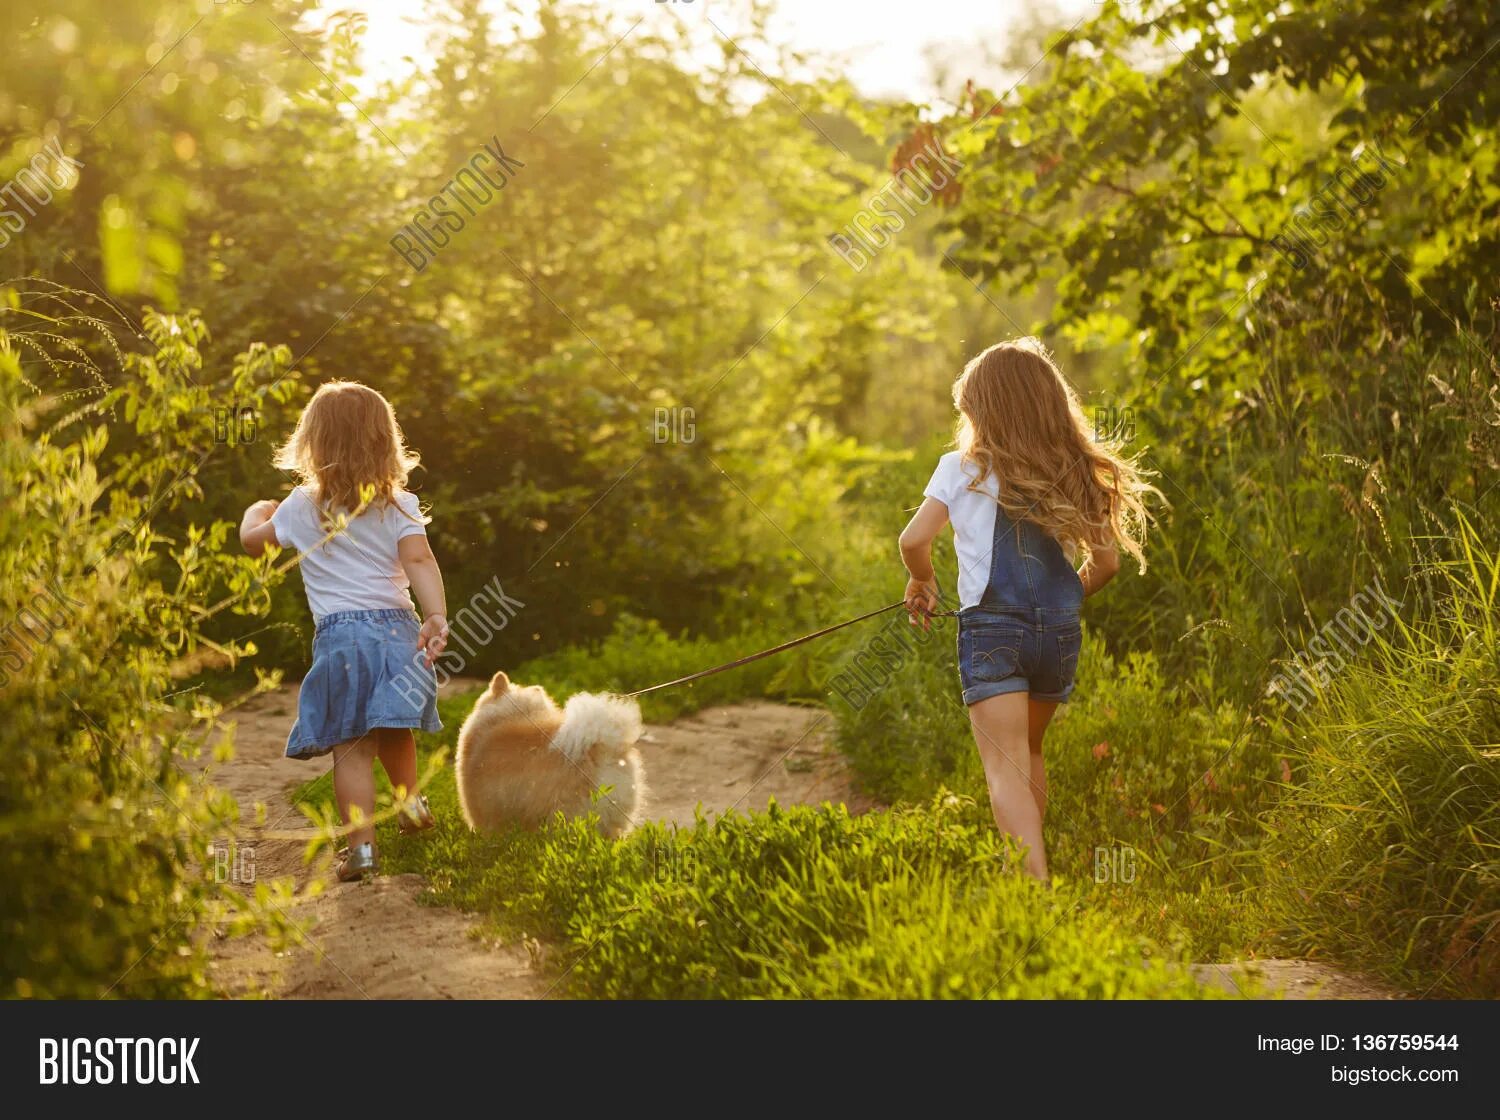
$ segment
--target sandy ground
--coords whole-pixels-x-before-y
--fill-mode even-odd
[[[1290,959],[1267,959],[1255,961],[1242,961],[1229,964],[1201,964],[1192,966],[1193,975],[1203,984],[1216,986],[1230,992],[1248,989],[1247,978],[1258,982],[1268,991],[1288,1000],[1326,999],[1331,1000],[1389,1000],[1410,998],[1375,979],[1347,973],[1321,962]]]
[[[216,937],[210,950],[215,983],[226,995],[316,999],[361,998],[542,998],[552,985],[531,948],[481,940],[472,919],[453,910],[419,904],[424,881],[417,875],[381,876],[357,887],[337,884],[328,867],[304,865],[301,854],[312,832],[289,802],[294,789],[327,768],[327,764],[290,761],[281,753],[296,710],[296,685],[254,698],[235,713],[235,758],[208,768],[208,780],[234,794],[245,822],[256,821],[256,804],[265,806],[265,825],[248,829],[242,842],[253,846],[256,881],[290,878],[301,893],[315,877],[325,882],[323,892],[282,909],[302,934],[302,944],[277,954],[262,937]],[[641,746],[646,768],[648,817],[690,826],[699,805],[709,817],[730,809],[762,810],[773,797],[781,805],[842,801],[861,811],[871,803],[854,792],[841,757],[830,745],[831,717],[819,710],[760,701],[705,710],[667,726],[649,725]],[[479,682],[454,681],[449,687],[476,688]]]
[[[300,933],[300,943],[278,953],[261,936],[213,939],[210,966],[219,989],[229,996],[307,999],[394,998],[545,999],[554,983],[541,966],[540,947],[483,940],[472,918],[452,910],[418,903],[424,883],[418,875],[382,876],[359,886],[337,885],[327,864],[306,866],[301,854],[312,833],[291,803],[291,793],[328,764],[288,761],[281,752],[296,709],[296,685],[256,697],[236,712],[235,758],[207,768],[208,780],[234,794],[245,822],[255,822],[258,804],[265,807],[265,825],[247,828],[243,842],[253,845],[256,881],[291,878],[301,895],[315,879],[324,882],[324,891],[282,908]],[[707,709],[668,725],[649,725],[641,747],[646,766],[649,818],[690,826],[699,807],[710,817],[728,810],[759,811],[773,798],[780,805],[844,802],[857,812],[871,808],[871,802],[855,792],[844,763],[831,744],[832,719],[826,712],[763,701]],[[1235,992],[1248,976],[1286,999],[1400,999],[1403,993],[1317,962],[1276,959],[1192,966],[1198,980]],[[453,681],[448,688],[477,688],[481,682]]]

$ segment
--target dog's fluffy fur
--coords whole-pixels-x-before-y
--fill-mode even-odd
[[[497,830],[515,822],[533,828],[560,812],[571,817],[597,812],[602,833],[613,838],[626,834],[637,822],[644,793],[644,776],[640,756],[634,745],[642,733],[640,710],[633,701],[611,696],[583,693],[572,696],[561,710],[541,686],[515,686],[503,672],[496,674],[460,729],[455,767],[459,799],[466,822],[476,830]]]

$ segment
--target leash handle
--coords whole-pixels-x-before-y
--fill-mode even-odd
[[[627,698],[637,697],[666,688],[690,682],[749,664],[807,643],[857,623],[905,606],[904,599],[802,636],[781,644],[729,662],[639,690],[623,694]],[[956,617],[956,611],[932,612],[929,617]]]

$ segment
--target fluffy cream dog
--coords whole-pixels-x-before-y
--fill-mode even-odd
[[[626,834],[637,821],[645,786],[641,758],[634,745],[643,731],[638,704],[620,697],[583,693],[572,696],[561,710],[541,686],[515,686],[503,672],[496,674],[460,729],[455,766],[459,799],[465,819],[474,830],[497,830],[515,822],[534,828],[559,811],[571,817],[597,812],[602,833],[613,838]]]

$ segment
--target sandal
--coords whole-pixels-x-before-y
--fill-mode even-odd
[[[436,821],[425,795],[415,794],[406,799],[398,813],[398,825],[400,834],[408,835],[422,832],[436,827]]]
[[[336,872],[339,882],[361,881],[376,874],[378,870],[378,861],[374,844],[369,842],[339,849],[340,860]]]

